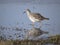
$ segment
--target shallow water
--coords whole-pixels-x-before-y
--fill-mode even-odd
[[[60,4],[57,3],[57,4],[52,3],[54,4],[46,4],[42,3],[44,4],[35,3],[37,4],[33,3],[4,3],[6,4],[3,3],[1,4],[0,5],[0,25],[4,26],[8,28],[8,27],[12,28],[19,27],[20,28],[31,29],[32,27],[30,24],[32,23],[28,18],[26,14],[22,13],[26,10],[25,9],[29,8],[32,12],[38,12],[42,14],[44,16],[49,18],[51,20],[45,21],[43,21],[42,24],[43,24],[41,29],[45,31],[48,31],[50,33],[48,34],[49,36],[53,35],[60,34],[60,20],[59,22],[60,18]],[[11,35],[15,38],[13,35],[15,34],[13,33],[19,33],[17,32],[21,33],[19,31],[11,30],[6,30],[8,31],[3,31],[3,32],[6,36],[7,37],[9,35]],[[36,24],[35,27],[38,27],[39,27],[39,24],[35,23]],[[24,33],[22,30],[23,34],[24,34]],[[38,26],[37,26],[37,25],[38,25]]]

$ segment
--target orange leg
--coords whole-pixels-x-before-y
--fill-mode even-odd
[[[34,26],[34,21],[32,24],[33,28]]]
[[[40,29],[42,27],[42,23],[40,21]]]
[[[34,22],[31,23],[33,24],[29,24],[33,26],[31,27],[34,27]]]

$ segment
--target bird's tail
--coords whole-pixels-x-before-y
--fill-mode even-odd
[[[49,18],[44,18],[45,20],[49,20]]]

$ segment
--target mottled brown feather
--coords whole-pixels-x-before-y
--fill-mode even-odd
[[[36,13],[30,13],[31,16],[35,18],[40,20],[44,20],[46,18],[41,15],[42,14]]]

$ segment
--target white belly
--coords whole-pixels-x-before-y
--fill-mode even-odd
[[[35,17],[29,17],[28,15],[29,19],[33,22],[36,22],[40,20],[33,18]]]

